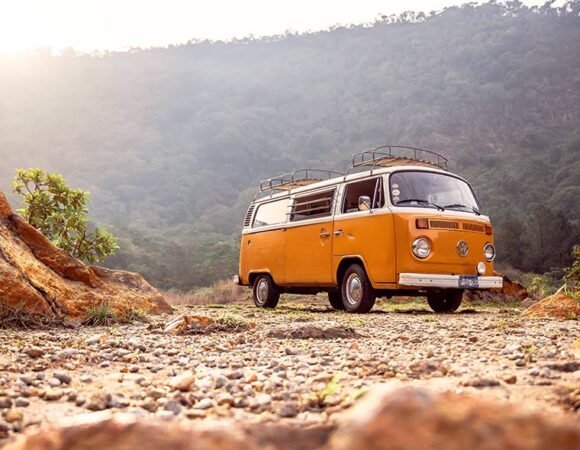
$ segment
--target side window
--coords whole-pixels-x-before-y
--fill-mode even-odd
[[[346,186],[343,201],[341,213],[346,213],[359,212],[359,206],[358,201],[361,196],[366,196],[370,198],[372,209],[381,208],[384,204],[384,199],[382,182],[382,178],[369,179],[362,181],[350,183]]]
[[[286,222],[289,198],[284,199],[259,205],[254,220],[252,227],[254,228],[263,226],[279,224]]]
[[[304,196],[296,197],[290,220],[293,221],[297,221],[311,218],[315,218],[329,216],[332,214],[332,207],[335,193],[334,189],[330,191],[321,192]]]

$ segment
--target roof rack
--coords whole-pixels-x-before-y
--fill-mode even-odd
[[[362,167],[371,167],[371,174],[376,167],[389,167],[398,165],[411,164],[436,167],[447,170],[448,159],[441,155],[432,151],[413,147],[385,145],[353,155],[351,167],[346,172],[345,176],[349,174],[352,170]]]
[[[268,195],[272,196],[277,191],[288,191],[295,188],[304,186],[321,181],[343,176],[346,174],[340,172],[318,169],[300,169],[295,171],[260,181],[259,186],[259,191],[254,195],[254,200]]]

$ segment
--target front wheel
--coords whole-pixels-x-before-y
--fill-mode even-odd
[[[463,295],[463,291],[457,290],[451,291],[433,292],[427,294],[427,300],[429,305],[434,312],[439,313],[452,313],[458,309],[462,302]]]
[[[328,298],[331,305],[333,309],[338,310],[345,310],[344,304],[342,298],[341,292],[339,291],[330,291],[332,292],[328,292]]]
[[[355,313],[368,313],[373,307],[376,299],[376,295],[369,281],[364,268],[357,264],[353,264],[347,268],[342,280],[341,292],[344,307],[348,312]]]
[[[275,308],[278,303],[280,295],[279,291],[271,276],[267,274],[258,275],[254,281],[253,288],[253,299],[256,306],[262,308]]]

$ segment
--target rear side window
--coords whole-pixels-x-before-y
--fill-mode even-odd
[[[372,209],[384,207],[384,199],[382,182],[382,178],[374,178],[348,184],[346,187],[342,207],[342,213],[350,213],[360,211],[358,201],[361,196],[365,196],[370,199],[371,207]]]
[[[280,224],[286,222],[286,219],[288,211],[288,205],[289,199],[287,198],[281,200],[265,203],[258,206],[252,226],[254,228],[263,226]]]
[[[334,189],[330,191],[321,192],[304,196],[296,197],[290,220],[293,221],[330,216],[332,213],[332,207],[335,193]]]

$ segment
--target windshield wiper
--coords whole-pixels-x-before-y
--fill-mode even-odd
[[[462,204],[451,204],[449,205],[445,205],[445,208],[465,208],[470,210],[477,215],[481,215],[480,211],[477,208],[470,206]]]
[[[444,207],[441,206],[427,200],[423,199],[417,199],[411,198],[413,199],[408,199],[402,200],[397,202],[397,206],[403,203],[407,203],[416,202],[422,204],[430,205],[436,207],[439,211],[444,211]]]

